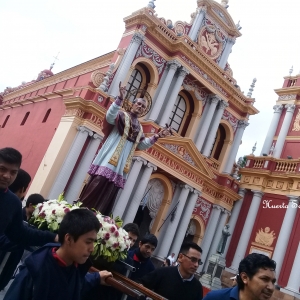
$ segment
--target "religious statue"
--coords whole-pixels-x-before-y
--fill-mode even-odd
[[[275,235],[274,231],[271,231],[270,233],[270,228],[268,227],[266,227],[264,231],[262,228],[256,233],[255,242],[261,244],[265,246],[269,246],[270,247],[273,243],[274,239],[276,238]]]
[[[114,203],[120,188],[124,189],[126,181],[130,168],[135,150],[144,150],[152,146],[161,137],[165,137],[171,134],[171,128],[168,126],[150,137],[144,136],[142,127],[137,118],[145,115],[150,109],[151,103],[145,98],[140,98],[134,99],[131,104],[127,99],[124,104],[125,111],[121,110],[126,92],[125,87],[122,87],[120,81],[119,88],[119,95],[109,108],[106,114],[103,126],[103,131],[105,135],[102,146],[90,167],[88,172],[90,178],[81,195],[80,200],[85,207],[96,209],[105,215],[109,215],[112,211]]]
[[[222,236],[219,243],[217,250],[217,253],[222,254],[223,254],[225,249],[228,237],[231,235],[228,229],[229,228],[229,224],[226,224],[223,229],[222,232]]]

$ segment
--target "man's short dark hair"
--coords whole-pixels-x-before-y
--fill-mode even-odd
[[[14,181],[9,187],[10,190],[14,193],[24,189],[24,191],[27,189],[29,184],[31,180],[31,176],[24,170],[23,169],[19,169],[18,173],[15,180]]]
[[[130,232],[138,237],[139,237],[140,234],[138,225],[134,223],[129,223],[125,225],[124,224],[123,228],[126,232]]]
[[[158,241],[155,235],[151,234],[147,234],[141,239],[140,243],[143,244],[149,243],[150,244],[154,246],[155,246],[156,249],[158,242]]]
[[[180,249],[180,252],[178,253],[182,253],[184,254],[188,253],[189,249],[191,249],[191,248],[196,250],[201,253],[202,253],[202,248],[200,246],[193,242],[186,242],[184,243],[183,243]]]
[[[93,212],[87,209],[83,208],[78,208],[80,209],[75,209],[67,213],[64,217],[62,221],[58,233],[59,241],[62,245],[64,242],[65,235],[68,234],[72,236],[75,242],[77,241],[79,237],[89,232],[94,230],[98,232],[100,228],[100,223],[99,221]]]
[[[6,163],[16,165],[19,167],[21,166],[22,158],[22,154],[17,150],[13,148],[8,147],[0,149],[0,161],[2,161]]]
[[[37,194],[31,194],[28,198],[26,202],[26,207],[29,207],[30,204],[34,205],[34,206],[40,203],[43,203],[45,200],[43,196],[39,194],[35,193]]]
[[[236,278],[239,290],[243,290],[245,285],[240,276],[242,272],[246,273],[251,280],[253,276],[257,273],[260,268],[264,269],[268,268],[275,271],[276,267],[276,262],[265,255],[256,253],[251,253],[253,254],[250,254],[241,261],[239,265],[239,273]]]

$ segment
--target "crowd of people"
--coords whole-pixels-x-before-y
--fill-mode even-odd
[[[22,201],[31,179],[28,173],[20,168],[22,160],[20,152],[12,148],[2,148],[0,152],[0,281],[0,290],[4,289],[14,274],[16,267],[20,264],[18,272],[6,293],[4,300],[31,299],[37,300],[96,299],[118,300],[122,298],[122,293],[106,284],[106,279],[113,276],[110,271],[89,272],[92,265],[89,258],[93,250],[100,224],[94,213],[88,209],[76,209],[67,213],[60,224],[58,234],[39,230],[23,223],[29,220],[37,204],[46,200],[39,194],[30,195],[27,199],[26,204],[22,209]],[[135,272],[127,273],[123,263],[115,263],[114,270],[160,295],[170,300],[184,299],[197,300],[203,299],[203,291],[200,281],[196,278],[195,274],[201,262],[202,249],[196,243],[188,242],[183,244],[177,256],[173,253],[166,257],[161,268],[155,268],[151,257],[159,242],[155,235],[150,234],[140,237],[139,229],[136,224],[130,223],[123,227],[128,233],[131,244],[125,263],[135,268]],[[276,263],[265,255],[252,253],[242,260],[239,266],[239,272],[236,276],[236,287],[209,292],[204,298],[205,300],[216,299],[270,299],[274,290]],[[39,246],[37,250],[33,251],[32,246]]]

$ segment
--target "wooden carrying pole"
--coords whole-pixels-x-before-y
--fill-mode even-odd
[[[110,285],[124,293],[135,298],[136,299],[146,299],[146,297],[148,297],[154,300],[169,300],[162,296],[152,291],[137,283],[118,273],[114,271],[112,271],[113,277],[111,277],[107,278],[106,283]],[[99,270],[91,266],[90,271],[91,272],[99,272]]]

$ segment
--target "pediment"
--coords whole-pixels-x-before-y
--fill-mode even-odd
[[[179,137],[167,137],[169,138],[159,139],[155,146],[162,149],[160,150],[169,152],[169,156],[174,156],[178,159],[192,167],[196,169],[201,173],[209,178],[213,178],[214,176],[213,172],[210,169],[205,160],[196,147],[191,139],[187,138]]]

